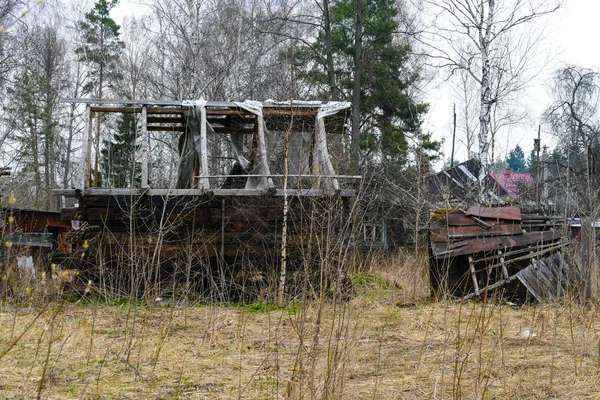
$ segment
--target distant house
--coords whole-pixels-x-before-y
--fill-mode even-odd
[[[534,199],[535,193],[535,181],[529,172],[512,172],[510,168],[506,168],[503,173],[492,173],[490,174],[507,193],[516,200],[522,201],[525,200],[530,200]]]

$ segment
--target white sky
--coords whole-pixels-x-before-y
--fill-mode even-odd
[[[553,71],[567,64],[574,64],[593,69],[600,69],[600,23],[598,19],[600,12],[600,0],[565,0],[564,7],[555,14],[543,21],[549,33],[541,51],[547,51],[553,58],[538,78],[535,85],[523,94],[523,102],[528,109],[528,120],[525,126],[513,127],[510,131],[501,133],[496,143],[496,157],[505,157],[517,144],[521,146],[527,157],[533,148],[533,139],[537,137],[537,132],[540,116],[551,101],[550,93]],[[445,141],[443,148],[445,160],[450,158],[452,136],[452,98],[449,88],[442,85],[432,89],[427,99],[431,109],[424,129],[434,133],[434,137]],[[554,138],[542,127],[541,138],[542,146],[554,147]],[[466,157],[466,150],[457,137],[456,143],[455,158],[463,162]]]
[[[550,90],[553,71],[565,64],[575,64],[590,68],[600,69],[600,23],[597,19],[600,15],[600,0],[565,0],[564,7],[555,14],[544,20],[548,35],[542,51],[546,51],[554,57],[536,81],[536,85],[523,94],[523,101],[528,109],[528,121],[524,126],[514,127],[509,131],[501,134],[496,143],[496,155],[503,158],[519,143],[527,156],[533,147],[533,138],[537,137],[537,127],[540,122],[540,115],[550,103]],[[453,101],[449,85],[439,84],[431,87],[425,100],[430,103],[430,111],[423,129],[433,133],[435,139],[444,140],[443,152],[444,158],[449,159],[451,150],[452,116],[452,105]],[[113,11],[113,17],[119,24],[127,16],[134,12],[139,14],[143,9],[140,5],[140,0],[122,0]],[[466,160],[466,150],[457,138],[454,158],[462,161]],[[554,146],[554,139],[542,129],[542,145]]]

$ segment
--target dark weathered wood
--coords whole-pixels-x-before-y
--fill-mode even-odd
[[[472,256],[469,256],[468,259],[469,263],[469,267],[473,284],[475,293],[478,296],[480,294],[479,287],[476,275],[476,271],[474,267],[474,262]]]
[[[80,189],[53,189],[52,192],[53,196],[64,196],[68,198],[81,198],[82,196],[82,190]]]
[[[181,125],[165,126],[149,125],[151,126],[147,126],[147,130],[149,131],[170,132],[184,132],[186,131],[186,127]]]
[[[113,113],[142,113],[142,107],[120,107],[98,106],[92,106],[90,110],[94,112]],[[184,110],[182,108],[156,107],[150,107],[147,112],[150,114],[162,114],[166,115],[177,114],[183,114]]]
[[[147,118],[147,123],[150,124],[155,124],[176,123],[180,123],[182,124],[186,122],[185,118],[181,116],[173,117],[162,117],[152,116]]]
[[[62,208],[61,210],[60,219],[63,220],[74,220],[79,219],[81,215],[80,210],[79,208]]]
[[[490,228],[490,230],[483,230],[478,226],[462,226],[458,227],[454,226],[442,227],[433,224],[430,228],[430,236],[432,242],[446,242],[450,240],[465,238],[469,238],[486,237],[508,235],[518,235],[523,233],[519,224],[497,224]]]

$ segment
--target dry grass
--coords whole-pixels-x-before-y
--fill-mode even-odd
[[[600,308],[575,304],[514,307],[482,302],[430,302],[422,298],[426,292],[422,271],[408,267],[408,261],[396,264],[379,260],[369,276],[382,276],[384,280],[368,279],[358,287],[356,296],[348,303],[315,302],[301,306],[296,302],[283,309],[255,312],[258,307],[206,306],[184,307],[159,307],[130,302],[122,304],[53,302],[44,307],[3,306],[0,312],[0,392],[4,398],[71,398],[172,399],[176,398],[209,399],[265,399],[288,398],[372,399],[487,398],[495,399],[598,398],[600,363]],[[531,330],[536,336],[521,338],[523,330]]]

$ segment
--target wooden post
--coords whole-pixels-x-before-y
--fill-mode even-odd
[[[93,113],[91,112],[90,105],[86,105],[86,112],[87,118],[85,122],[85,126],[82,143],[82,150],[80,162],[80,165],[82,173],[81,190],[84,191],[90,187],[90,161],[92,144],[93,118]],[[87,133],[87,139],[86,136],[86,131]]]
[[[208,154],[207,145],[207,127],[206,108],[202,107],[200,111],[201,118],[200,119],[200,148],[201,152],[200,157],[200,189],[209,189],[210,185],[208,177],[208,163],[207,152]]]
[[[476,273],[472,256],[469,256],[468,258],[471,275],[471,276],[473,283],[475,294],[477,296],[479,296],[480,292],[479,287],[477,280]]]
[[[598,272],[594,262],[595,236],[594,234],[593,223],[589,218],[581,218],[581,259],[582,273],[584,285],[583,290],[583,298],[587,300],[593,299],[597,299],[598,295]]]
[[[147,107],[145,104],[142,108],[141,119],[141,128],[142,144],[141,167],[141,189],[149,189],[148,170],[148,142],[149,140],[147,126]]]
[[[453,131],[452,140],[451,155],[451,159],[450,168],[454,167],[454,159],[455,147],[456,127],[456,120],[457,116],[456,115],[455,104],[453,104]]]
[[[505,259],[502,251],[500,250],[497,252],[501,255],[500,260],[503,278],[507,281],[509,280],[509,276],[506,264],[505,263]]]
[[[262,189],[268,188],[272,188],[273,186],[272,178],[270,176],[270,168],[264,128],[264,118],[261,111],[261,114],[256,116],[256,123],[258,127],[258,145],[260,157],[260,173],[269,177],[261,179],[259,186]]]
[[[322,163],[322,168],[321,172],[325,172],[325,174],[330,175],[335,175],[335,173],[328,150],[325,126],[325,122],[323,117],[319,118],[317,116],[317,144],[319,153],[319,157]],[[334,191],[340,191],[339,181],[334,177],[331,181],[331,185],[327,189],[331,189]]]

